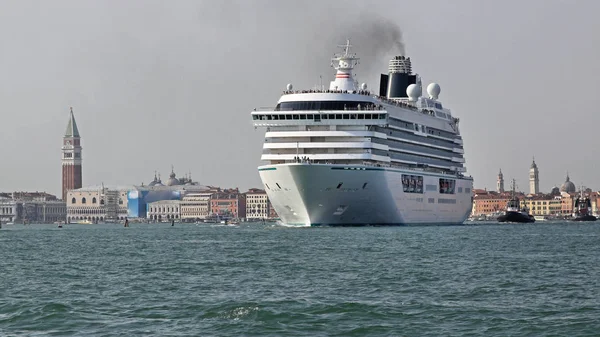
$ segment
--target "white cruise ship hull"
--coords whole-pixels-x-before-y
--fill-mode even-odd
[[[268,165],[259,167],[259,172],[270,201],[283,223],[298,226],[341,225],[345,226],[372,225],[451,225],[462,224],[469,216],[472,206],[472,179],[428,172],[356,165],[291,163],[289,164]],[[423,193],[405,193],[402,183],[402,175],[418,175],[423,177]],[[454,194],[440,193],[439,178],[452,179],[456,181]]]

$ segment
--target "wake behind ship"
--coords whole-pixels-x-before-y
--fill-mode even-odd
[[[370,92],[365,83],[359,85],[352,72],[359,60],[350,50],[351,46],[348,40],[341,53],[331,58],[336,74],[328,89],[294,90],[292,85],[288,84],[276,107],[256,109],[251,113],[254,127],[267,127],[261,159],[269,164],[257,168],[270,201],[283,223],[290,225],[392,225],[415,224],[421,225],[462,224],[471,212],[473,179],[465,175],[463,142],[458,127],[459,120],[439,101],[440,85],[430,83],[427,88],[428,97],[423,97],[420,76],[413,74],[410,57],[396,56],[389,63],[389,73],[381,75],[379,94]]]

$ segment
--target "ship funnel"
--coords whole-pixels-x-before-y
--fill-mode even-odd
[[[385,96],[389,99],[407,98],[407,89],[409,85],[417,83],[417,75],[412,75],[412,66],[410,57],[400,56],[396,56],[389,61],[388,75],[383,74],[381,75],[380,84],[380,95]]]

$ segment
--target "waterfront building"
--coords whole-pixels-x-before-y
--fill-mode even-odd
[[[536,162],[535,164],[535,159],[533,159],[530,169],[529,174],[529,178],[530,194],[534,194],[534,195],[539,193],[539,172]]]
[[[259,189],[253,188],[246,192],[246,218],[248,221],[270,219],[270,209],[271,207],[266,191]]]
[[[472,215],[486,215],[494,213],[502,212],[506,209],[508,201],[512,198],[512,192],[507,192],[499,193],[494,191],[490,191],[479,189],[474,189],[473,192],[474,193],[473,200]],[[525,196],[521,193],[516,193],[518,198],[522,198]]]
[[[207,218],[210,214],[210,200],[212,193],[196,193],[190,192],[183,197],[180,204],[180,209],[181,217],[182,221],[189,221],[202,220]]]
[[[238,188],[234,189],[227,189],[213,193],[211,197],[210,211],[212,216],[213,215],[221,217],[242,218],[246,216],[246,202],[245,195],[240,193]]]
[[[134,186],[110,186],[100,185],[98,186],[91,186],[68,191],[67,196],[67,222],[75,222],[85,220],[93,222],[112,222],[125,220],[128,216],[128,203],[127,192],[135,188]]]
[[[60,200],[55,196],[44,192],[13,192],[11,193],[0,193],[0,221],[5,222],[49,223],[60,221],[64,221],[66,217],[66,206],[64,201]]]
[[[562,214],[562,207],[563,201],[561,196],[553,196],[549,194],[538,194],[536,195],[529,195],[525,197],[521,200],[521,207],[525,206],[528,208],[531,215],[542,215],[540,216],[558,215]]]
[[[147,213],[149,204],[153,202],[164,200],[182,200],[185,195],[192,193],[199,193],[208,192],[210,188],[192,181],[191,174],[178,179],[172,167],[170,176],[168,181],[164,183],[161,180],[160,175],[155,172],[154,179],[147,185],[134,186],[129,190],[127,195],[128,203],[128,216],[131,218],[150,218]],[[152,215],[159,215],[157,213]]]
[[[22,213],[22,209],[21,205],[14,200],[9,194],[5,193],[0,193],[0,222],[5,223],[19,221],[16,219],[20,219]]]
[[[74,189],[78,189],[82,187],[82,154],[81,139],[77,125],[74,116],[72,107],[71,109],[66,131],[63,137],[62,152],[62,200],[66,202],[67,192]]]
[[[159,222],[164,221],[178,220],[182,217],[180,211],[181,201],[179,200],[162,200],[158,201],[155,201],[147,204],[147,215],[148,219]]]

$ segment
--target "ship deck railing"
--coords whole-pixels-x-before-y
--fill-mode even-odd
[[[329,93],[350,94],[355,94],[368,96],[372,96],[371,92],[368,90],[357,90],[353,91],[345,90],[331,90],[327,89],[323,90],[315,89],[311,89],[307,90],[284,90],[283,93],[284,95],[295,94],[317,93]]]
[[[353,111],[387,111],[383,106],[366,106],[360,108],[356,107],[356,108],[351,107],[349,108],[345,108],[342,110],[331,110],[321,109],[315,110],[297,109],[287,108],[265,107],[255,108],[252,112],[267,111],[272,112],[287,111],[285,112],[292,111],[296,111],[319,112],[330,112]]]
[[[426,167],[414,167],[402,165],[383,163],[372,162],[366,161],[351,163],[340,162],[325,160],[313,160],[308,156],[296,156],[293,160],[285,162],[290,163],[300,163],[311,164],[320,165],[318,164],[327,165],[361,165],[373,167],[392,168],[424,173],[435,173],[448,175],[455,176],[462,178],[466,177],[463,173],[459,172],[451,171],[446,171],[444,170]],[[470,176],[467,178],[471,178]]]

